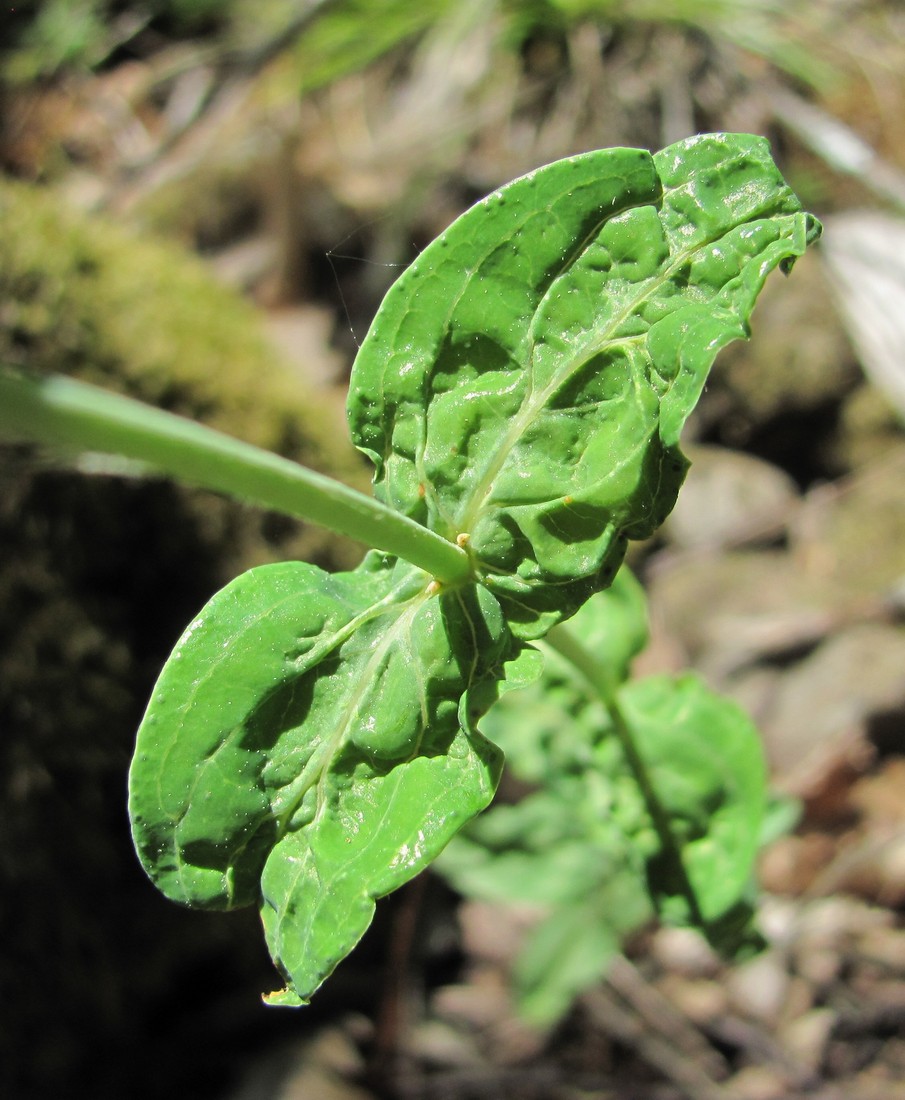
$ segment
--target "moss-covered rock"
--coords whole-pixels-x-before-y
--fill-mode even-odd
[[[336,417],[322,396],[309,391],[276,361],[276,353],[263,334],[253,307],[216,282],[198,261],[171,244],[143,239],[107,221],[70,211],[53,192],[0,180],[0,318],[0,361],[36,372],[62,372],[124,392],[318,467],[351,474],[354,469],[351,448],[336,429]]]
[[[273,980],[267,960],[243,944],[242,921],[183,913],[156,894],[131,851],[125,802],[126,774],[135,730],[157,672],[184,626],[218,587],[246,566],[271,558],[304,557],[326,566],[349,566],[361,552],[314,529],[166,481],[85,476],[52,466],[23,447],[0,449],[0,889],[1,986],[16,1010],[0,1038],[0,1094],[58,1096],[75,1079],[89,1081],[93,1097],[156,1097],[172,1091],[172,1065],[195,1065],[197,1078],[181,1084],[192,1096],[222,1095],[241,1049],[240,1035],[259,1027],[256,991]],[[0,361],[32,372],[65,372],[174,410],[338,476],[361,476],[339,421],[339,410],[281,368],[258,325],[253,309],[209,278],[199,261],[106,222],[67,210],[53,193],[0,181]],[[233,1038],[209,1043],[183,1022],[218,1014],[240,988],[246,1007],[235,1017]]]

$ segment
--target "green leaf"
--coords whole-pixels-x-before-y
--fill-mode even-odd
[[[519,685],[507,667],[507,686],[519,688],[488,713],[482,722],[482,732],[505,752],[507,768],[522,782],[547,785],[565,776],[584,776],[590,768],[619,768],[618,757],[606,761],[595,758],[596,747],[610,727],[604,706],[575,674],[574,668],[555,650],[541,642],[542,655],[532,646],[526,646],[518,660],[525,663],[530,655],[543,660],[543,673]],[[627,678],[632,660],[644,647],[648,639],[647,603],[643,588],[628,568],[623,565],[610,588],[594,595],[567,624],[606,671],[614,687]]]
[[[674,923],[706,922],[702,930],[728,955],[752,946],[750,887],[766,809],[766,773],[760,741],[751,722],[738,706],[712,692],[695,676],[651,677],[623,686],[617,697],[676,849],[666,852],[644,793],[627,761],[605,705],[558,654],[551,654],[542,679],[525,690],[511,693],[487,715],[486,731],[507,750],[507,765],[518,777],[541,786],[514,805],[494,806],[469,824],[438,857],[437,868],[464,894],[490,901],[542,905],[547,915],[518,958],[514,974],[524,1014],[537,1023],[549,1023],[565,1012],[575,994],[595,983],[624,937],[658,913]],[[697,913],[689,910],[686,883],[676,879],[675,850],[693,889]],[[584,608],[568,628],[578,630]],[[609,591],[590,602],[603,602]]]
[[[629,849],[625,833],[609,816],[613,803],[614,786],[605,779],[598,786],[606,794],[601,800],[577,783],[566,783],[530,794],[516,804],[495,806],[468,825],[439,856],[437,866],[462,893],[489,901],[571,906],[599,891],[632,864],[633,854]],[[644,894],[643,862],[635,861],[630,876]]]
[[[676,678],[664,676],[648,677],[629,684],[619,694],[620,703],[660,803],[666,813],[704,919],[713,922],[740,903],[751,880],[767,805],[766,769],[761,741],[751,720],[738,705],[710,690],[697,676],[687,674]],[[681,892],[653,859],[649,877],[662,906],[669,899],[675,919],[686,921],[690,916],[678,906]]]
[[[457,879],[466,889],[476,889],[477,873],[492,881],[495,861],[504,866],[525,851],[546,851],[546,859],[568,869],[576,884],[576,900],[589,890],[587,878],[580,877],[566,852],[583,841],[588,850],[587,859],[598,866],[631,863],[636,871],[646,866],[653,903],[671,920],[693,922],[694,916],[684,905],[682,883],[676,881],[642,790],[624,754],[604,703],[560,656],[545,650],[548,665],[538,683],[507,696],[485,717],[484,732],[505,751],[507,766],[519,779],[542,788],[516,807],[492,808],[468,828],[465,835],[492,855],[485,859],[471,852],[468,870],[471,880]],[[686,674],[678,677],[654,676],[627,683],[616,697],[692,886],[703,919],[712,922],[743,900],[751,881],[767,808],[766,768],[761,740],[749,716],[736,704],[710,690],[697,676]],[[508,874],[499,873],[497,882],[508,883],[524,870],[526,899],[564,901],[564,896],[541,893],[527,861]],[[442,868],[451,867],[460,852],[459,839],[443,857]],[[568,628],[577,629],[578,615]]]
[[[428,864],[459,827],[490,801],[500,768],[500,753],[477,733],[474,724],[512,648],[494,598],[475,586],[437,594],[427,575],[374,554],[355,572],[331,575],[301,562],[252,569],[217,594],[188,627],[161,674],[139,733],[129,784],[134,841],[146,869],[163,892],[177,901],[216,909],[259,903],[272,955],[289,983],[283,1003],[302,1003],[360,938],[371,919],[375,898],[396,888]]]
[[[543,675],[538,681],[510,694],[488,712],[482,723],[482,732],[504,751],[507,770],[522,783],[547,786],[565,776],[582,775],[595,766],[594,747],[608,726],[603,705],[590,703],[563,661],[545,648]]]
[[[623,564],[610,587],[592,596],[570,620],[569,626],[582,640],[582,644],[591,652],[597,662],[608,669],[611,682],[617,684],[625,680],[629,674],[632,660],[645,648],[649,639],[649,626],[646,596],[643,587],[628,567]],[[562,663],[562,659],[555,651],[547,650],[547,660]]]
[[[637,148],[596,151],[556,162],[502,188],[467,212],[425,250],[390,290],[356,359],[350,386],[349,417],[353,440],[375,463],[375,490],[381,499],[451,540],[467,534],[479,576],[498,595],[514,631],[523,638],[538,637],[613,579],[629,539],[649,536],[672,508],[686,468],[677,437],[720,347],[747,334],[747,320],[766,275],[778,265],[787,266],[820,231],[776,171],[765,140],[745,135],[704,135],[680,143],[654,156]]]
[[[520,1012],[528,1022],[541,1025],[554,1023],[567,1012],[576,996],[599,981],[609,963],[619,949],[619,937],[597,906],[580,903],[572,907],[557,910],[534,929],[519,953],[513,970],[514,983]]]
[[[547,913],[518,953],[513,974],[521,1013],[533,1023],[548,1024],[564,1014],[575,995],[597,982],[626,935],[652,918],[653,907],[645,886],[644,859],[623,827],[613,817],[613,799],[619,786],[597,767],[582,779],[566,779],[511,806],[494,807],[467,826],[438,857],[437,868],[464,894],[495,902],[541,905]]]
[[[605,975],[611,961],[618,953],[625,935],[643,925],[652,915],[637,878],[625,873],[606,882],[598,894],[577,900],[570,905],[556,909],[532,931],[519,953],[513,971],[514,984],[520,1013],[529,1022],[542,1026],[553,1024],[565,1015],[575,998],[599,982]]]
[[[545,915],[518,953],[513,974],[520,1011],[527,1020],[545,1026],[563,1015],[576,995],[599,980],[626,935],[651,919],[655,910],[647,887],[646,862],[658,852],[657,837],[602,704],[560,655],[544,647],[546,665],[541,680],[508,695],[486,715],[484,731],[504,748],[509,772],[540,787],[513,805],[495,805],[466,826],[440,855],[435,866],[462,894],[490,901],[540,906]],[[632,629],[614,631],[610,653],[626,663],[645,629],[643,597],[635,579],[623,570],[612,588],[594,597],[570,624],[588,644],[600,635],[609,610],[618,624],[621,610]]]
[[[436,23],[450,7],[449,0],[435,0],[430,6],[414,4],[409,0],[346,0],[341,4],[323,4],[323,11],[297,40],[293,50],[299,79],[298,95],[302,96],[337,80],[346,74],[364,69],[373,61]],[[259,18],[255,7],[251,9],[252,18]]]
[[[174,900],[214,908],[258,904],[271,953],[287,984],[271,1003],[302,1004],[364,933],[378,897],[398,887],[436,857],[459,828],[491,800],[501,755],[476,729],[476,720],[507,687],[530,685],[539,671],[540,651],[526,644],[572,614],[584,643],[561,627],[551,636],[544,690],[524,688],[521,728],[501,739],[513,748],[513,768],[544,786],[532,800],[477,825],[460,871],[487,889],[527,889],[554,909],[537,935],[522,985],[542,1016],[582,982],[582,942],[596,973],[620,934],[651,912],[651,897],[668,913],[734,930],[762,816],[763,770],[744,716],[690,679],[618,688],[646,636],[643,596],[627,572],[588,605],[616,576],[628,538],[650,534],[671,508],[686,468],[678,437],[719,347],[741,335],[766,274],[790,263],[820,231],[781,180],[760,138],[719,135],[688,140],[653,157],[643,150],[611,150],[570,158],[518,180],[468,212],[421,255],[388,295],[356,362],[348,406],[355,443],[373,459],[382,509],[319,484],[299,505],[329,519],[342,496],[352,528],[424,567],[372,554],[358,571],[332,576],[298,562],[252,570],[219,593],[190,625],[164,669],[142,725],[129,780],[134,842],[151,877]],[[553,703],[574,720],[565,730]],[[390,547],[384,528],[400,527]]]

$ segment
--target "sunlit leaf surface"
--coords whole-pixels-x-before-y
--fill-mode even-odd
[[[425,250],[391,289],[357,357],[351,381],[349,415],[354,442],[376,463],[375,489],[383,500],[452,539],[466,534],[485,581],[505,602],[507,618],[523,637],[538,636],[613,578],[629,538],[649,536],[672,508],[687,465],[678,448],[679,434],[721,346],[747,334],[747,320],[767,273],[801,254],[818,230],[776,170],[764,139],[735,135],[708,135],[677,144],[654,156],[637,148],[597,151],[557,162],[511,183],[467,212]]]
[[[558,162],[502,188],[462,216],[421,255],[390,291],[356,360],[348,402],[353,439],[375,464],[376,491],[384,502],[464,549],[462,578],[445,586],[414,566],[374,554],[357,571],[330,576],[311,565],[288,563],[251,570],[215,596],[185,631],[161,675],[139,733],[129,781],[135,845],[150,876],[175,901],[213,908],[258,904],[271,953],[287,983],[273,1003],[302,1004],[358,940],[370,921],[375,901],[424,868],[492,797],[501,765],[500,751],[477,731],[476,721],[504,688],[536,677],[539,654],[526,644],[577,611],[576,627],[608,683],[619,684],[646,636],[643,598],[627,573],[609,591],[629,540],[654,532],[674,503],[686,466],[678,438],[719,348],[746,333],[749,314],[767,273],[794,260],[819,231],[778,174],[763,139],[710,134],[653,155],[638,149],[599,151]],[[569,999],[584,979],[574,942],[585,942],[599,967],[626,926],[650,912],[643,884],[661,843],[606,722],[551,658],[551,672],[512,749],[515,765],[554,786],[479,826],[517,841],[506,860],[484,862],[497,886],[542,885],[550,905],[577,905],[571,935],[554,924],[537,932],[538,957],[521,975],[538,1018]],[[625,709],[650,767],[706,918],[717,916],[737,897],[752,857],[762,790],[748,725],[693,681],[646,682],[625,689]],[[547,989],[538,976],[564,951],[558,979]],[[598,915],[609,908],[615,916],[601,933]],[[667,874],[656,902],[671,898]]]
[[[307,996],[353,946],[369,923],[375,898],[392,890],[426,866],[457,829],[488,802],[496,785],[500,754],[475,731],[469,692],[489,676],[500,676],[506,633],[495,601],[475,588],[440,596],[428,594],[419,571],[391,567],[375,556],[358,572],[330,575],[300,562],[253,569],[218,593],[188,627],[162,673],[139,734],[131,776],[130,808],[138,853],[161,889],[176,901],[220,909],[259,903],[273,956],[300,996]]]

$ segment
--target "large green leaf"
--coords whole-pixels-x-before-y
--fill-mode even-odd
[[[654,156],[638,148],[597,151],[559,161],[511,183],[469,210],[423,252],[391,289],[355,361],[348,402],[353,441],[374,461],[376,491],[383,500],[452,540],[467,535],[479,575],[499,595],[513,629],[523,638],[538,637],[613,579],[629,537],[645,537],[658,527],[674,503],[686,466],[677,441],[717,351],[732,339],[747,335],[747,320],[767,273],[799,256],[819,230],[777,172],[765,140],[745,135],[709,135],[686,140]]]
[[[486,805],[495,790],[500,754],[475,731],[474,721],[509,652],[508,634],[494,599],[476,587],[437,594],[425,574],[374,555],[356,572],[330,575],[306,563],[287,563],[251,570],[216,595],[188,627],[161,675],[139,733],[130,779],[130,809],[137,852],[158,886],[173,900],[217,909],[260,903],[269,945],[290,986],[283,1002],[305,1000],[357,941],[370,921],[375,898],[394,889],[430,862],[461,824]]]

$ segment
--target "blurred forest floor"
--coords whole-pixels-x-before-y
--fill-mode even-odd
[[[0,454],[5,500],[1,502],[0,721],[5,742],[0,860],[5,1015],[0,1035],[0,1092],[31,1097],[67,1095],[74,1081],[93,1096],[342,1099],[389,1097],[669,1100],[905,1099],[905,100],[905,10],[897,0],[650,0],[314,1],[160,0],[152,4],[43,0],[4,13],[0,90],[0,186],[20,180],[78,219],[170,245],[255,306],[277,372],[295,381],[323,425],[302,448],[316,465],[363,478],[355,458],[336,442],[350,363],[383,294],[401,268],[464,208],[507,180],[561,156],[608,145],[659,147],[698,131],[741,130],[767,135],[786,178],[826,226],[824,242],[785,279],[773,278],[755,315],[753,339],[722,354],[686,439],[694,464],[678,507],[660,535],[631,558],[651,597],[654,639],[644,671],[694,667],[749,708],[763,733],[776,788],[800,804],[798,823],[764,851],[761,922],[770,946],[754,960],[728,968],[691,934],[653,928],[630,944],[604,984],[583,996],[556,1030],[538,1034],[519,1021],[508,987],[509,967],[530,915],[462,901],[430,875],[383,903],[374,930],[303,1013],[264,1010],[256,996],[274,983],[252,917],[184,914],[155,896],[129,851],[123,792],[133,728],[166,650],[217,580],[260,560],[300,552],[328,564],[349,564],[355,550],[189,496],[187,530],[160,537],[136,516],[147,500],[161,517],[174,507],[169,491],[115,484],[108,495],[13,452]],[[91,375],[91,342],[107,322],[82,311],[76,336],[59,320],[66,288],[41,302],[41,363]],[[35,299],[10,276],[0,283],[4,357],[36,370]],[[202,345],[191,348],[196,378],[178,383],[207,416],[222,400],[242,435],[241,400],[220,398]],[[47,572],[38,583],[25,567],[47,548]],[[152,284],[165,313],[167,279]],[[153,631],[134,625],[154,605]],[[128,349],[110,372],[129,375]],[[228,384],[253,386],[254,370]],[[65,246],[49,233],[47,254]]]

